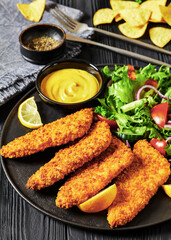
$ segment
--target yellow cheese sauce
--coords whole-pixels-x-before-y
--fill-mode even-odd
[[[41,90],[44,95],[50,99],[58,102],[67,103],[75,103],[84,101],[89,99],[98,93],[100,86],[99,88],[99,83],[95,76],[94,76],[86,71],[79,69],[74,69],[70,68],[68,69],[64,69],[53,72],[46,76],[42,81],[41,86]]]

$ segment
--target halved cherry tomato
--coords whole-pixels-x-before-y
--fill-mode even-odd
[[[94,113],[94,120],[97,121],[98,121],[98,120],[107,122],[111,128],[112,129],[117,129],[118,127],[117,122],[114,120],[110,120],[106,118],[99,114]]]
[[[135,71],[135,69],[133,65],[126,65],[129,67],[128,71],[128,75],[129,79],[134,80],[138,79],[137,78]]]
[[[167,144],[166,140],[164,140],[164,139],[160,141],[161,140],[157,139],[153,138],[153,140],[152,138],[150,142],[153,147],[159,151],[162,155],[166,156],[166,150],[165,152],[164,148]]]
[[[165,103],[161,103],[155,106],[151,109],[151,115],[156,124],[160,127],[164,127],[165,123],[166,125],[168,111],[169,107],[169,105],[166,101]]]

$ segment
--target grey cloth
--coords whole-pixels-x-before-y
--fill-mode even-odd
[[[0,106],[5,103],[14,96],[23,90],[30,84],[34,82],[38,71],[44,66],[37,65],[30,63],[23,59],[20,53],[19,42],[19,35],[23,29],[36,23],[28,21],[20,12],[17,7],[17,3],[26,3],[26,1],[12,0],[1,0],[0,3]],[[63,58],[70,58],[74,57],[80,53],[81,49],[81,45],[77,43],[67,43],[67,48],[64,54]],[[84,14],[79,10],[64,6],[58,4],[58,7],[65,13],[76,20],[80,20]],[[52,23],[58,25],[62,27],[58,21],[47,11],[44,11],[44,13],[40,23]],[[82,37],[87,37],[93,33],[86,31]],[[64,29],[66,32],[68,30]],[[49,4],[49,2],[46,3]]]

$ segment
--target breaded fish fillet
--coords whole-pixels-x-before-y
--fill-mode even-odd
[[[65,183],[60,189],[57,196],[56,203],[57,206],[63,208],[68,208],[74,206],[72,205],[77,205],[85,201],[96,194],[108,184],[112,181],[112,179],[118,175],[123,169],[131,164],[134,158],[132,151],[121,141],[114,136],[113,135],[112,141],[109,147],[97,157],[93,160],[85,165],[81,168],[76,171],[70,179],[65,182]]]
[[[31,189],[38,190],[49,186],[53,184],[59,180],[65,178],[63,177],[71,172],[80,167],[85,163],[91,160],[98,155],[108,147],[111,142],[112,137],[109,126],[106,122],[96,122],[91,128],[87,135],[86,135],[77,143],[67,148],[59,150],[55,155],[55,157],[43,166],[34,174],[30,177],[26,185],[26,187]]]
[[[117,192],[117,197],[109,208],[108,211],[108,215],[107,219],[112,228],[119,225],[123,225],[130,221],[147,205],[149,201],[152,197],[157,191],[160,186],[166,182],[169,177],[170,173],[170,165],[165,157],[162,155],[147,142],[147,140],[140,140],[135,144],[134,149],[135,158],[132,164],[119,175],[116,180]]]
[[[0,152],[2,156],[10,158],[14,158],[26,156],[33,154],[40,151],[44,151],[47,148],[62,145],[81,137],[87,133],[92,123],[93,117],[93,112],[91,108],[87,108],[76,112],[72,114],[51,123],[47,124],[40,128],[32,131],[23,136],[17,138],[11,142],[4,146],[2,146],[1,152]]]

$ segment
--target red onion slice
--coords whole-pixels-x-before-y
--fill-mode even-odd
[[[164,128],[170,128],[171,130],[171,125],[170,124],[166,124],[165,123]]]
[[[171,137],[168,137],[166,140],[166,142],[171,141]]]
[[[140,94],[143,89],[148,88],[152,89],[162,98],[166,100],[168,100],[168,98],[168,97],[165,96],[157,90],[154,86],[150,85],[145,85],[140,88],[139,89],[136,94],[136,100],[139,100],[140,98]],[[171,98],[169,98],[169,99],[171,102]]]
[[[132,148],[131,147],[128,140],[126,140],[126,144],[128,148]]]

